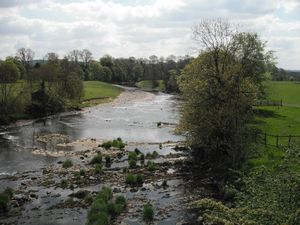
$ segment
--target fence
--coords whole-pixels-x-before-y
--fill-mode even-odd
[[[293,145],[299,145],[300,143],[300,136],[296,135],[275,135],[264,133],[256,133],[255,136],[255,140],[258,144],[259,143],[266,145],[278,147],[289,147]]]

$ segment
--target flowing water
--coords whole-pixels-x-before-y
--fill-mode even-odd
[[[95,139],[109,140],[120,137],[127,143],[126,150],[132,150],[136,147],[145,153],[155,150],[161,155],[165,155],[176,152],[166,144],[159,148],[159,143],[176,143],[184,140],[183,136],[175,135],[173,131],[179,120],[178,103],[174,96],[166,94],[152,94],[133,89],[127,89],[125,93],[140,96],[148,96],[110,104],[89,108],[86,112],[82,113],[60,115],[30,123],[24,126],[11,127],[0,130],[0,191],[9,186],[15,189],[23,185],[19,179],[5,179],[9,176],[16,176],[23,177],[23,182],[30,179],[34,180],[36,176],[42,176],[42,169],[52,164],[56,164],[62,158],[42,155],[31,153],[36,149],[45,149],[53,152],[60,140],[41,143],[37,139],[43,135],[56,134],[67,136],[70,140]],[[32,185],[29,189],[38,196],[24,207],[24,212],[19,216],[1,220],[5,224],[37,224],[41,225],[58,224],[85,224],[87,209],[58,209],[50,210],[49,208],[65,199],[71,191],[58,188],[42,188],[37,185]],[[155,208],[174,207],[165,215],[161,215],[163,219],[155,222],[159,224],[177,224],[183,217],[181,201],[184,190],[182,179],[175,178],[168,181],[169,186],[168,190],[157,189],[159,182],[153,182],[149,184],[145,184],[144,189],[136,192],[125,191],[126,198],[145,198],[154,202]],[[124,218],[123,223],[128,224],[141,224],[141,216],[137,216],[136,212],[131,212],[131,216]],[[86,187],[87,190],[98,191],[102,185]],[[63,151],[75,151],[81,149],[80,148],[64,148]],[[163,122],[164,126],[158,127],[157,122]],[[162,209],[159,214],[164,214]]]

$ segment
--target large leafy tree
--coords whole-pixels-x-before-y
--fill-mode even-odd
[[[189,132],[188,139],[193,149],[196,159],[206,163],[216,170],[223,171],[229,168],[237,168],[247,155],[247,145],[251,132],[247,125],[252,118],[252,107],[261,93],[266,64],[269,59],[269,54],[265,52],[265,45],[255,33],[244,33],[236,31],[230,24],[221,20],[205,20],[194,27],[194,32],[195,38],[201,47],[201,53],[194,61],[185,68],[179,80],[179,85],[185,100],[182,115],[182,127]]]

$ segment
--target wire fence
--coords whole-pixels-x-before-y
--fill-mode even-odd
[[[258,143],[271,146],[280,147],[290,147],[294,145],[300,145],[300,135],[276,135],[265,133],[256,133],[255,136],[255,141]]]

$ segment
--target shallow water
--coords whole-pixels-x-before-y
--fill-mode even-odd
[[[0,131],[0,175],[11,174],[18,172],[37,170],[57,161],[57,158],[35,155],[32,154],[32,150],[41,148],[49,150],[54,150],[57,143],[51,143],[43,144],[37,141],[37,136],[54,133],[62,134],[70,136],[73,140],[86,138],[109,139],[120,137],[126,142],[153,143],[157,143],[170,141],[174,142],[184,140],[183,136],[178,136],[173,134],[174,127],[167,127],[157,128],[157,122],[178,123],[179,116],[178,113],[177,103],[173,96],[166,94],[156,94],[152,100],[139,100],[116,105],[108,104],[91,108],[87,112],[80,114],[64,116],[58,116],[44,120],[37,121],[27,126],[10,128],[5,130]],[[142,151],[148,152],[154,148],[146,144],[141,147]],[[161,155],[171,151],[167,146],[160,151]],[[127,147],[131,150],[133,145]]]
[[[69,136],[70,140],[75,140],[89,138],[108,140],[120,137],[127,143],[126,150],[132,151],[136,148],[146,154],[155,150],[161,155],[177,152],[173,150],[174,143],[185,140],[183,136],[174,135],[175,124],[179,122],[179,117],[177,101],[172,95],[164,94],[155,94],[152,99],[143,100],[139,99],[118,104],[107,104],[90,108],[84,113],[69,115],[60,115],[43,120],[36,121],[31,124],[20,127],[13,127],[0,131],[0,191],[8,186],[14,188],[22,189],[22,183],[26,183],[24,188],[36,194],[37,198],[25,205],[23,213],[17,217],[6,218],[2,221],[8,224],[35,224],[44,225],[55,224],[66,225],[70,224],[77,225],[85,224],[87,209],[78,208],[70,209],[49,208],[68,199],[68,195],[74,191],[52,187],[47,188],[39,186],[35,179],[43,176],[42,169],[64,159],[60,157],[54,157],[31,154],[34,149],[45,149],[51,151],[57,150],[56,144],[61,142],[57,140],[45,143],[38,142],[37,138],[46,134],[61,134]],[[137,203],[135,199],[151,200],[156,208],[161,210],[170,209],[167,215],[161,215],[159,220],[154,224],[165,225],[177,224],[185,214],[181,201],[184,196],[184,188],[182,179],[172,178],[168,180],[169,190],[164,190],[159,187],[162,181],[144,184],[145,190],[138,190],[134,192],[127,188],[122,192],[139,210],[143,205],[136,206],[134,204],[143,204],[143,202]],[[142,214],[138,212],[129,213],[123,221],[127,224],[142,224]],[[99,191],[103,185],[110,185],[114,188],[113,184],[102,183],[94,186],[89,186],[83,189],[94,191]],[[128,166],[128,161],[113,162],[112,168],[122,168]],[[88,162],[72,158],[76,164],[81,165]],[[8,174],[16,174],[17,179],[6,179]],[[64,151],[75,151],[79,148],[63,148]],[[170,124],[166,126],[157,127],[158,122]],[[169,169],[167,173],[174,174],[174,169]],[[155,162],[161,162],[163,158],[157,158]],[[55,177],[54,180],[59,181],[62,177]],[[130,89],[126,91],[142,92]],[[74,192],[80,190],[75,188]],[[160,147],[159,143],[164,143]]]

